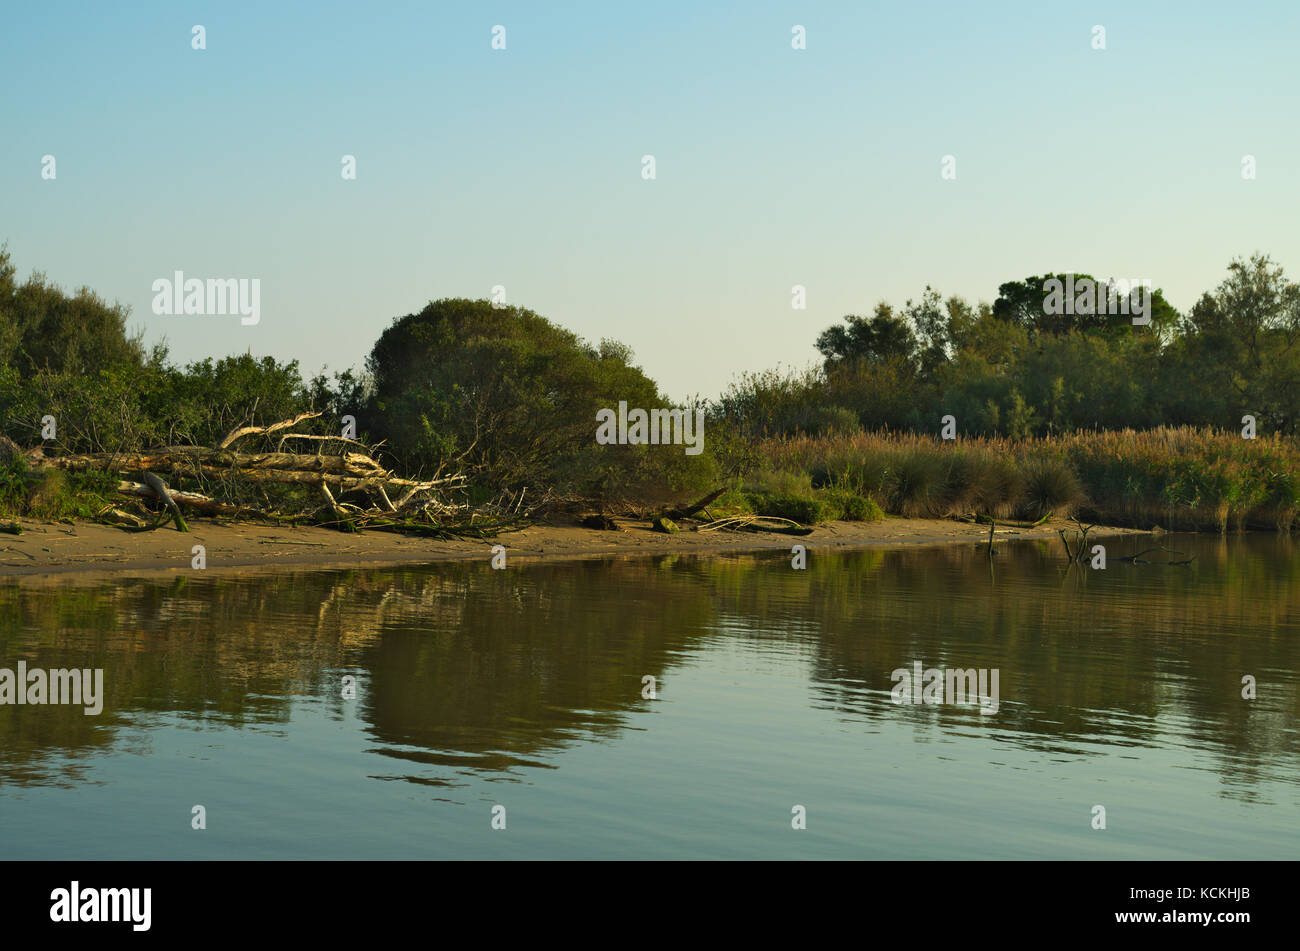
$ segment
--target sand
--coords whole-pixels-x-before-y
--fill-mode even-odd
[[[166,526],[151,532],[133,533],[98,524],[19,520],[25,531],[20,535],[0,535],[0,576],[44,576],[192,571],[193,545],[204,545],[207,571],[408,565],[467,559],[490,560],[495,543],[506,547],[508,561],[782,549],[801,543],[809,550],[976,543],[988,539],[988,527],[948,520],[889,518],[876,523],[834,522],[818,526],[804,537],[771,534],[682,531],[673,535],[654,532],[647,522],[620,522],[619,530],[595,530],[568,524],[540,525],[487,540],[437,540],[374,532],[348,534],[316,527],[280,528],[251,524],[221,524],[192,519],[188,535]],[[1066,523],[1050,523],[1034,528],[998,528],[998,539],[1050,539],[1058,546],[1057,530]],[[1089,538],[1140,533],[1131,530],[1097,527]]]

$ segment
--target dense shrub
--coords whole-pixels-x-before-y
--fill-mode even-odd
[[[696,491],[711,484],[718,474],[705,437],[703,453],[686,456],[683,445],[596,445],[596,411],[620,405],[647,410],[670,407],[653,381],[631,363],[631,351],[616,342],[604,341],[597,348],[525,308],[495,306],[487,300],[448,299],[433,302],[418,313],[399,318],[381,335],[367,362],[374,379],[373,419],[375,428],[408,469],[429,471],[458,460],[480,479],[500,487],[534,487],[615,498]]]
[[[828,498],[839,504],[840,510],[838,517],[847,521],[855,521],[870,522],[884,519],[884,513],[874,500],[845,490],[829,490]]]

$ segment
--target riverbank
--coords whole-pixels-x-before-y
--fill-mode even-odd
[[[803,543],[812,554],[819,548],[856,548],[975,543],[988,538],[988,527],[944,519],[887,518],[876,522],[831,522],[817,525],[810,535],[799,537],[775,534],[682,531],[673,535],[652,531],[649,522],[621,521],[617,530],[595,530],[571,524],[538,525],[488,540],[438,540],[375,532],[348,534],[316,527],[273,527],[255,524],[191,522],[189,534],[163,529],[138,534],[94,523],[67,523],[24,519],[22,535],[0,535],[0,576],[173,571],[192,572],[193,547],[203,545],[207,571],[408,565],[452,560],[491,559],[493,545],[504,545],[508,558],[561,560],[592,557],[780,549]],[[1058,545],[1057,530],[1067,523],[1055,521],[1034,527],[998,527],[998,540],[1050,539]],[[1089,538],[1145,534],[1131,529],[1096,527]]]

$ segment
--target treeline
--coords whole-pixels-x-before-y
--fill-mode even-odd
[[[1226,279],[1182,315],[1153,290],[1147,323],[1135,327],[1129,314],[1046,313],[1047,275],[1002,284],[993,304],[942,296],[931,288],[898,309],[882,301],[870,316],[850,315],[815,338],[823,363],[805,370],[747,373],[716,400],[695,402],[708,411],[702,454],[688,456],[679,445],[596,445],[596,412],[619,404],[650,410],[670,403],[623,345],[609,339],[593,345],[527,309],[445,298],[392,321],[356,369],[307,377],[296,362],[242,355],[175,364],[163,343],[148,347],[127,329],[127,311],[84,288],[68,295],[37,273],[20,284],[7,250],[0,249],[0,433],[24,449],[41,445],[47,454],[134,451],[176,445],[213,446],[240,424],[265,425],[310,411],[322,412],[298,430],[338,436],[351,416],[360,442],[381,443],[385,463],[414,478],[450,468],[467,473],[470,504],[507,494],[651,506],[731,485],[720,505],[814,521],[835,517],[874,518],[881,512],[1063,512],[1110,498],[1101,515],[1140,518],[1184,508],[1195,522],[1222,525],[1266,505],[1269,518],[1288,525],[1297,505],[1290,479],[1290,451],[1276,448],[1300,423],[1300,291],[1266,255],[1231,262]],[[1286,475],[1252,449],[1188,436],[1178,473],[1091,471],[1088,452],[1044,445],[1018,475],[1000,444],[940,459],[952,442],[926,447],[949,415],[964,439],[1040,440],[1082,431],[1192,427],[1236,432],[1247,414],[1285,464]],[[23,505],[5,493],[30,491],[0,474],[0,508],[22,514]],[[816,459],[789,455],[789,441],[815,439]],[[857,437],[892,432],[890,446]],[[1140,482],[1142,498],[1123,495]]]
[[[1046,313],[1047,281],[1067,281],[1068,274],[1046,275],[1002,284],[993,304],[942,296],[930,287],[899,310],[882,301],[870,316],[849,315],[816,338],[823,365],[805,370],[746,373],[719,399],[715,413],[751,436],[813,435],[883,430],[936,434],[943,416],[953,415],[958,433],[970,436],[1037,437],[1083,430],[1193,426],[1239,429],[1243,415],[1255,417],[1259,433],[1295,434],[1300,423],[1300,291],[1266,255],[1230,262],[1227,278],[1183,315],[1171,307],[1158,288],[1151,293],[1149,323],[1135,327],[1129,314]],[[1092,276],[1072,275],[1077,285]]]
[[[647,410],[670,406],[656,384],[634,364],[629,349],[610,339],[593,346],[529,310],[464,299],[444,299],[395,320],[374,344],[361,369],[306,377],[297,362],[241,355],[175,365],[164,343],[148,347],[127,329],[128,312],[84,288],[68,295],[38,274],[19,284],[9,253],[0,248],[0,433],[22,448],[40,445],[46,454],[116,453],[179,445],[213,446],[238,425],[265,425],[313,410],[323,413],[296,430],[338,436],[351,416],[358,441],[381,444],[385,461],[414,478],[449,468],[468,473],[470,502],[508,492],[657,503],[715,485],[720,473],[712,455],[686,456],[680,446],[595,445],[596,410],[625,402]]]

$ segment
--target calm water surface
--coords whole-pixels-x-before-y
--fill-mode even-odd
[[[1060,544],[1008,544],[993,563],[965,547],[832,554],[810,548],[808,570],[794,571],[785,553],[523,564],[494,572],[486,562],[388,570],[123,578],[107,583],[65,578],[0,581],[0,667],[104,668],[106,702],[97,718],[72,707],[0,706],[0,858],[1294,858],[1300,846],[1300,584],[1300,555],[1285,539],[1173,537],[1170,545],[1197,557],[1190,567],[1130,566],[1113,561],[1136,543],[1112,541],[1107,571],[1066,570]],[[1000,710],[988,717],[972,705],[895,705],[890,671],[912,665],[1000,669]],[[1241,699],[1243,675],[1257,678],[1257,699]],[[191,829],[193,805],[206,807],[207,829]],[[807,829],[791,829],[793,806],[806,807]],[[1106,830],[1092,829],[1093,806],[1106,807]],[[506,830],[491,828],[495,805],[506,807]],[[657,678],[657,699],[642,698],[644,676]],[[343,677],[356,677],[356,699],[342,699]]]

